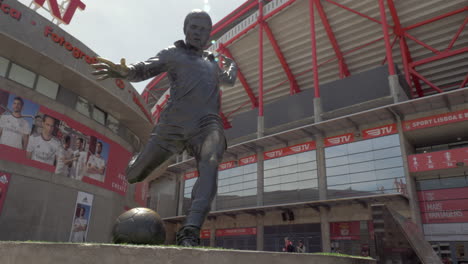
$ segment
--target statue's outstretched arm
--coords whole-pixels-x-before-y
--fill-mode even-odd
[[[116,64],[106,59],[98,57],[97,59],[99,63],[93,64],[92,65],[96,70],[92,72],[92,74],[98,76],[98,80],[103,80],[109,78],[120,78],[125,79],[132,82],[137,82],[145,80],[156,76],[159,74],[168,70],[170,51],[166,49],[160,52],[155,56],[145,61],[132,64],[127,66],[124,58],[122,58],[120,64]]]
[[[97,80],[104,80],[108,78],[126,78],[129,74],[131,69],[127,66],[124,58],[121,59],[120,64],[116,64],[112,62],[109,60],[99,57],[95,58],[97,59],[98,63],[92,65],[96,70],[92,72],[92,74],[98,76]]]

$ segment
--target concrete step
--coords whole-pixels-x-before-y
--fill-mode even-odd
[[[168,247],[95,244],[49,243],[19,242],[0,242],[0,263],[5,264],[95,264],[184,264],[282,264],[286,263],[331,264],[375,264],[375,260],[366,260],[353,258],[332,256],[325,256],[305,254],[274,252],[245,251],[196,248],[188,248]]]

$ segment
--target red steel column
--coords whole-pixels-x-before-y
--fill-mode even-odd
[[[263,0],[259,0],[258,5],[259,3],[259,15],[258,19],[259,27],[259,77],[259,108],[258,115],[263,117],[264,115],[263,98]]]
[[[389,74],[391,75],[395,75],[395,70],[394,63],[392,55],[392,50],[389,36],[389,32],[387,23],[384,0],[379,0],[380,13],[381,19],[382,29],[384,34],[384,38],[386,50],[386,54],[388,62]]]
[[[316,41],[315,22],[314,9],[313,4],[314,6],[314,0],[309,0],[310,25],[311,35],[312,57],[313,74],[314,82],[314,97],[316,98],[320,98],[319,78],[318,71],[317,55],[316,48]]]

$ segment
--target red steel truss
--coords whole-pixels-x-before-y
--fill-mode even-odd
[[[289,81],[290,85],[290,94],[301,92],[296,80],[300,76],[311,72],[314,81],[315,97],[320,97],[319,78],[318,68],[333,61],[337,61],[341,79],[351,75],[346,60],[347,55],[374,43],[384,41],[386,55],[381,64],[388,63],[389,75],[395,75],[394,56],[392,50],[395,45],[399,45],[400,54],[406,81],[413,93],[413,98],[425,96],[429,92],[443,92],[445,87],[439,87],[430,81],[430,76],[423,76],[417,68],[422,65],[468,52],[468,47],[453,49],[454,45],[459,38],[468,23],[468,17],[465,18],[461,25],[457,25],[457,30],[453,37],[447,39],[447,48],[443,50],[436,49],[412,34],[411,30],[439,21],[451,16],[468,11],[468,6],[439,15],[405,27],[401,25],[400,18],[393,0],[377,0],[381,19],[377,19],[332,0],[309,0],[311,48],[312,56],[311,67],[298,74],[294,75],[289,67],[286,59],[268,24],[267,20],[295,2],[297,0],[289,0],[280,7],[264,16],[262,11],[259,12],[258,20],[224,43],[220,43],[218,51],[233,59],[228,46],[258,26],[259,32],[259,93],[257,98],[239,67],[239,80],[242,84],[249,99],[227,115],[221,114],[227,125],[227,119],[233,114],[245,106],[250,104],[252,108],[260,107],[258,115],[263,115],[263,95]],[[368,42],[358,47],[343,52],[328,20],[327,14],[323,6],[324,3],[338,7],[366,19],[371,23],[382,24],[382,37]],[[263,32],[265,32],[274,51],[288,79],[263,91]],[[240,17],[253,9],[263,10],[264,0],[249,0],[214,26],[213,34],[217,33]],[[327,36],[334,51],[335,57],[322,62],[317,61],[316,23],[321,23],[326,32]],[[414,61],[411,51],[408,47],[408,42],[413,42],[432,52],[434,56]],[[145,89],[143,96],[146,101],[150,98],[151,92],[166,75],[162,75],[155,78]],[[468,73],[463,81],[455,86],[464,88],[468,83]],[[422,83],[426,83],[431,89],[422,90]],[[314,11],[318,14],[320,21],[316,21]],[[390,14],[392,19],[387,20],[386,12]]]

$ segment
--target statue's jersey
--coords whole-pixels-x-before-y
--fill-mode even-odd
[[[187,48],[183,41],[177,41],[174,46],[162,51],[155,56],[144,62],[137,63],[130,66],[131,71],[127,79],[131,81],[141,81],[155,76],[163,72],[167,72],[170,83],[170,97],[167,104],[160,117],[156,133],[165,138],[172,138],[171,135],[176,134],[188,136],[197,133],[198,129],[207,125],[216,124],[222,127],[222,121],[219,116],[220,106],[220,93],[219,86],[221,82],[231,84],[235,82],[237,70],[235,64],[231,64],[230,70],[222,71],[213,57],[206,54],[203,56],[197,55],[194,51]]]

